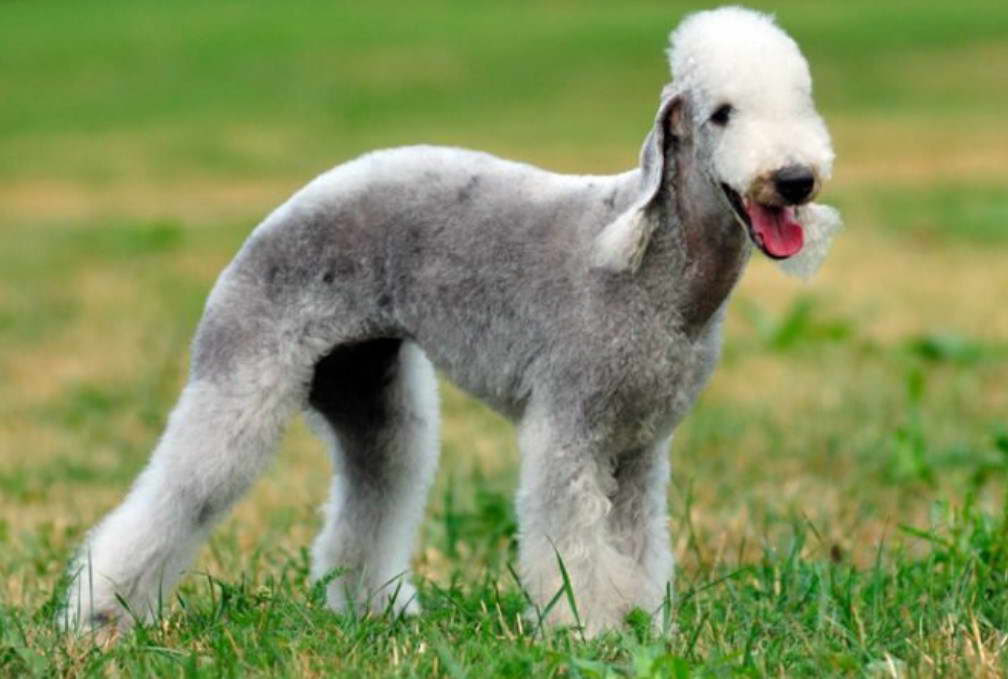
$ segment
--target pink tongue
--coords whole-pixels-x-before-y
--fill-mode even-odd
[[[795,219],[795,211],[793,207],[774,207],[762,205],[754,201],[747,201],[746,208],[752,224],[753,231],[765,251],[773,257],[784,258],[792,256],[801,250],[804,242],[803,228]]]

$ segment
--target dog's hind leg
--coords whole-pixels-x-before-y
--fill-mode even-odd
[[[69,628],[110,624],[128,626],[134,617],[150,619],[158,615],[172,588],[215,523],[245,491],[270,460],[281,431],[292,412],[304,402],[310,360],[301,372],[291,359],[298,354],[278,320],[266,314],[249,314],[232,295],[219,293],[212,297],[194,343],[192,374],[144,471],[140,474],[123,503],[90,532],[70,570],[71,584],[58,622]]]
[[[314,544],[312,575],[315,580],[327,580],[327,602],[334,610],[381,611],[389,607],[394,611],[417,612],[414,589],[408,578],[410,554],[437,462],[439,444],[437,388],[432,366],[417,345],[396,339],[380,339],[354,345],[336,347],[316,365],[309,401],[309,418],[316,431],[330,445],[335,469],[323,527]]]

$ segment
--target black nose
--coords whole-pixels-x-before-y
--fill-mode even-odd
[[[774,183],[777,191],[789,204],[799,204],[807,200],[815,185],[815,177],[808,167],[797,165],[793,165],[781,169],[774,174]]]

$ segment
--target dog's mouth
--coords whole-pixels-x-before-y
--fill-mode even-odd
[[[737,219],[746,228],[750,238],[764,254],[774,259],[786,259],[798,253],[804,245],[804,231],[802,226],[797,220],[796,208],[792,206],[777,206],[765,205],[750,199],[743,199],[738,193],[725,183],[721,183],[721,187]]]

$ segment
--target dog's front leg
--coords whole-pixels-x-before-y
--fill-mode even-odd
[[[665,448],[656,446],[642,463],[620,480],[611,457],[595,437],[561,425],[562,420],[541,412],[529,414],[520,426],[519,441],[523,457],[517,507],[520,529],[520,558],[523,583],[541,613],[557,593],[569,583],[576,604],[572,607],[564,595],[547,612],[545,622],[557,625],[582,625],[586,634],[593,635],[621,624],[626,614],[637,606],[651,613],[661,605],[671,568],[664,518],[664,493],[668,465],[657,454]]]

